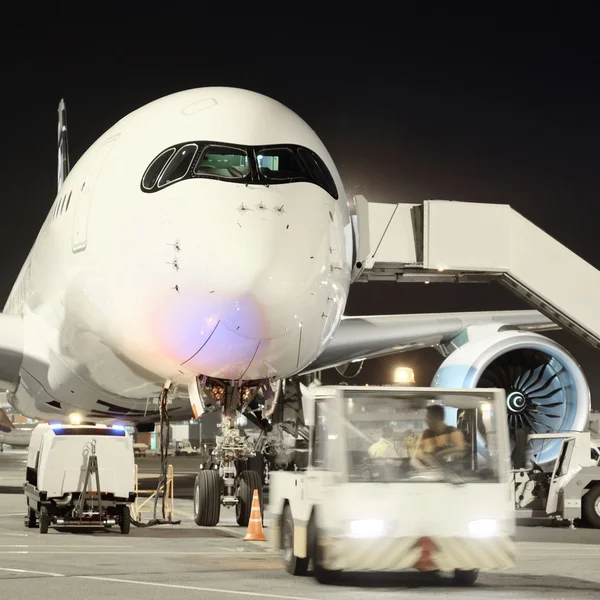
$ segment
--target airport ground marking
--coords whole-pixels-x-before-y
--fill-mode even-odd
[[[219,593],[230,595],[238,595],[263,598],[271,598],[281,600],[319,600],[315,598],[272,594],[268,594],[263,592],[253,592],[237,590],[191,586],[154,582],[140,581],[124,579],[110,578],[95,576],[76,576],[76,578],[137,585],[141,585],[193,591],[197,591]]]
[[[41,550],[30,550],[26,549],[18,550],[0,550],[0,555],[8,555],[13,554],[30,555],[37,554],[41,555],[45,554],[60,555],[137,555],[165,555],[165,551],[137,551],[133,547],[131,551],[71,551]],[[177,555],[178,556],[231,556],[232,551],[222,552],[211,551],[207,552],[197,551],[167,551],[167,554],[171,556]],[[240,550],[238,554],[246,556],[265,556],[266,552],[256,552]]]
[[[11,572],[25,574],[33,574],[50,576],[55,577],[65,577],[65,575],[59,573],[43,572],[30,570],[26,570],[13,568],[0,568],[0,571],[7,572]]]

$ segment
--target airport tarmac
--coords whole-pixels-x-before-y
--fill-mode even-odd
[[[121,535],[116,527],[107,531],[70,531],[53,529],[45,536],[24,527],[24,497],[13,488],[13,493],[0,493],[0,598],[10,600],[28,599],[43,594],[45,598],[77,599],[122,598],[151,600],[165,597],[215,599],[254,598],[299,600],[338,599],[375,599],[401,596],[406,599],[447,597],[462,598],[596,598],[600,596],[600,573],[596,567],[600,558],[600,531],[536,526],[519,527],[517,566],[505,572],[483,573],[474,588],[455,588],[450,579],[425,577],[413,573],[389,577],[347,577],[337,586],[321,586],[311,577],[294,578],[283,571],[278,554],[265,542],[243,542],[244,530],[236,526],[232,510],[225,511],[218,528],[199,528],[193,523],[192,502],[186,498],[176,498],[175,516],[182,524],[132,529],[129,536]],[[0,483],[8,480],[9,464],[16,466],[26,456],[21,452],[0,453]],[[173,459],[182,476],[195,459],[186,457]]]

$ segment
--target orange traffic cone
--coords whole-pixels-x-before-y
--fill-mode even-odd
[[[266,537],[264,535],[262,525],[262,518],[259,499],[258,490],[254,489],[248,529],[246,536],[244,537],[244,541],[266,541]]]

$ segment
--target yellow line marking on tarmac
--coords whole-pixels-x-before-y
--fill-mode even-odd
[[[132,580],[89,576],[77,576],[77,578],[128,584],[161,587],[173,589],[209,592],[225,594],[229,596],[234,595],[238,595],[265,598],[271,598],[285,600],[316,600],[318,599],[308,597],[286,596],[274,594],[269,594],[262,592],[251,592],[227,589],[223,589],[202,587],[171,584]]]
[[[190,513],[186,511],[183,511],[179,509],[175,509],[174,512],[177,515],[179,515],[186,518],[187,519],[193,520],[194,518],[193,514]]]
[[[224,531],[230,533],[236,537],[237,538],[243,537],[240,534],[239,530],[236,530],[231,528],[227,526],[221,526],[217,525],[215,528],[218,530]]]

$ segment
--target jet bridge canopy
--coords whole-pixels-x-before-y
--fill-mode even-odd
[[[354,276],[355,281],[385,280],[400,282],[472,282],[498,280],[535,307],[546,316],[596,348],[600,350],[600,311],[592,299],[600,296],[600,271],[585,261],[507,205],[430,200],[419,204],[392,204],[370,203],[362,196],[356,196],[358,219],[354,222],[358,248]]]

